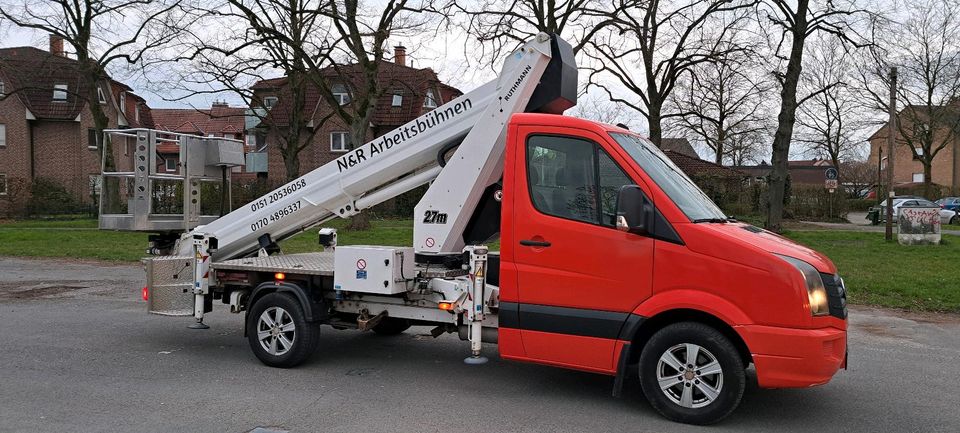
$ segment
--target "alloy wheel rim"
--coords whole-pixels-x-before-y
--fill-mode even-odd
[[[658,383],[661,391],[674,403],[686,408],[702,408],[716,401],[719,396],[723,386],[723,371],[715,356],[702,346],[690,343],[683,343],[671,347],[662,354],[658,362],[656,371]]]
[[[275,306],[267,309],[261,314],[258,320],[257,331],[257,338],[262,348],[271,355],[280,356],[288,352],[293,346],[296,336],[296,328],[292,317],[285,309]]]

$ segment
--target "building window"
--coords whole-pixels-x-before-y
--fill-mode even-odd
[[[423,107],[430,108],[436,108],[438,100],[435,93],[433,89],[428,89],[425,97]]]
[[[341,84],[336,84],[332,86],[332,91],[334,99],[338,102],[339,105],[347,105],[350,101],[350,96],[349,91],[345,85]]]
[[[924,180],[924,174],[922,173],[913,173],[912,176],[912,182],[917,183],[922,183]]]
[[[394,94],[392,97],[392,106],[395,107],[400,107],[402,104],[402,95],[398,94]]]
[[[345,152],[350,150],[350,138],[348,132],[332,132],[330,136],[330,150],[334,152]]]
[[[140,108],[139,103],[135,108],[135,120],[136,122],[140,122]]]
[[[120,111],[125,114],[126,112],[125,108],[126,106],[125,102],[126,98],[125,93],[127,92],[121,92],[119,98]]]
[[[99,175],[89,175],[88,179],[90,195],[95,197],[100,195],[102,186],[102,177]]]
[[[165,159],[165,170],[168,172],[176,172],[177,170],[177,160],[172,157],[168,157],[170,158]]]
[[[99,148],[103,141],[103,136],[97,134],[95,129],[91,128],[88,131],[88,139],[87,143],[90,150],[95,150]]]
[[[7,179],[6,174],[4,174],[0,173],[0,196],[4,196],[7,195],[8,191],[7,186]]]
[[[5,94],[5,86],[3,81],[0,81],[0,98],[2,98]]]
[[[254,147],[256,146],[256,135],[252,134],[248,134],[245,138],[245,143],[247,146]]]
[[[6,128],[5,124],[0,124],[0,147],[5,147],[6,145]]]
[[[270,109],[274,107],[277,103],[278,102],[278,98],[274,96],[267,96],[262,99],[263,103],[263,106],[268,109]]]
[[[107,100],[102,88],[98,87],[97,90],[99,103],[102,104],[106,104]]]
[[[67,97],[68,84],[55,84],[53,92],[53,101],[66,101]]]

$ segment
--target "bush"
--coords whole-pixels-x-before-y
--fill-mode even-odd
[[[946,196],[949,195],[950,189],[946,186],[935,184],[931,184],[930,190],[931,188],[930,194],[926,193],[924,186],[921,183],[920,185],[898,186],[894,188],[896,195],[910,195],[923,197],[932,201],[934,201]]]
[[[786,207],[786,211],[792,218],[797,219],[820,221],[827,221],[844,220],[848,212],[847,201],[842,193],[837,192],[831,193],[820,185],[792,185],[792,196]]]
[[[846,199],[846,207],[848,212],[866,212],[872,207],[876,205],[877,201],[872,199],[868,200],[864,199]]]
[[[30,197],[26,203],[25,211],[27,216],[48,215],[85,214],[96,214],[96,205],[84,204],[74,197],[66,188],[56,181],[48,178],[35,178],[30,186]]]

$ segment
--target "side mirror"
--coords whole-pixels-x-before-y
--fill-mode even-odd
[[[638,185],[624,185],[619,191],[617,199],[617,207],[616,226],[618,230],[642,235],[649,233],[652,229],[652,225],[654,213],[654,209],[653,205]]]

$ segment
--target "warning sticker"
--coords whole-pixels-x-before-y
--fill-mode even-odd
[[[357,269],[361,269],[359,270],[365,269],[367,264],[365,260],[363,259],[359,259],[356,264]]]

